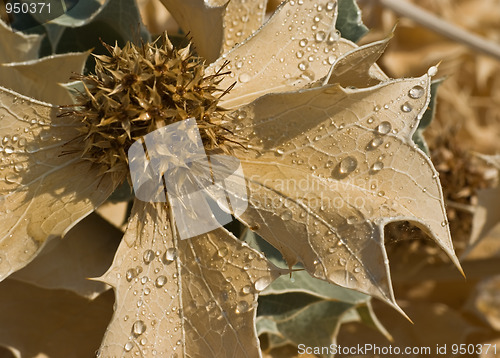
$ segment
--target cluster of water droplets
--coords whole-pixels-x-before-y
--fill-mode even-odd
[[[420,99],[426,92],[422,85],[416,85],[409,90],[406,96],[398,97],[396,100],[382,106],[376,105],[371,116],[366,120],[366,124],[372,128],[373,137],[366,143],[365,151],[369,152],[382,149],[382,153],[379,153],[375,161],[369,164],[369,169],[368,173],[372,175],[376,174],[383,170],[385,166],[383,159],[387,157],[386,152],[390,147],[390,141],[385,140],[389,134],[396,135],[399,131],[394,128],[390,121],[386,120],[378,121],[377,119],[383,110],[388,110],[393,111],[392,106],[396,103],[400,102],[398,116],[402,114],[414,111],[414,105],[411,101]],[[344,157],[338,162],[332,172],[332,177],[336,179],[343,179],[347,177],[357,169],[360,159],[352,155],[349,155]],[[380,197],[386,193],[379,192]],[[395,115],[389,114],[390,117]]]
[[[168,287],[168,283],[172,283],[175,288],[178,282],[177,270],[174,266],[177,255],[177,249],[170,247],[163,252],[159,250],[147,249],[133,258],[134,265],[128,268],[123,277],[119,272],[116,276],[118,280],[123,282],[128,291],[132,292],[136,308],[134,317],[126,315],[122,318],[125,323],[130,324],[130,335],[123,347],[124,351],[140,356],[148,354],[162,356],[163,352],[159,352],[150,344],[155,344],[160,348],[162,338],[159,338],[159,342],[149,342],[145,334],[149,330],[154,330],[161,320],[166,319],[169,323],[168,332],[161,332],[173,340],[180,336],[179,316],[180,308],[175,303],[177,296],[175,289]],[[167,306],[171,299],[172,304],[164,313],[167,317],[158,317],[149,307],[156,302],[150,300],[157,300],[166,297],[162,300]],[[183,342],[177,338],[177,342],[172,348],[174,353]],[[135,248],[139,254],[139,249]]]
[[[297,85],[305,81],[309,82],[326,75],[330,66],[336,61],[338,56],[336,48],[340,33],[333,28],[333,19],[336,11],[337,3],[333,1],[322,2],[303,0],[292,0],[285,4],[277,18],[270,21],[281,21],[281,23],[273,26],[268,25],[261,31],[270,33],[274,31],[273,42],[285,44],[277,55],[270,55],[262,51],[248,55],[235,57],[227,67],[231,72],[230,77],[235,78],[241,83],[246,83],[258,76],[261,71],[261,64],[267,62],[270,56],[272,62],[265,67],[274,69],[266,72],[266,80],[272,78],[274,82],[281,82],[287,85]],[[259,35],[264,36],[264,32]],[[233,42],[232,37],[229,41]]]
[[[230,19],[231,23],[226,25],[224,31],[225,42],[224,44],[225,50],[230,49],[243,41],[246,37],[250,35],[252,31],[257,29],[261,24],[257,21],[265,15],[265,8],[264,4],[261,0],[257,6],[257,14],[253,14],[250,16],[244,3],[238,6],[229,6],[226,11],[226,17]]]
[[[184,287],[185,291],[183,303],[179,302],[180,298],[177,291],[179,289],[178,250],[172,247],[167,247],[163,250],[153,249],[160,246],[153,244],[153,248],[141,251],[138,247],[133,248],[136,253],[124,275],[117,273],[115,278],[130,292],[134,295],[134,305],[135,315],[120,318],[129,326],[129,336],[122,349],[131,354],[148,354],[163,356],[161,351],[152,354],[152,350],[162,346],[160,341],[148,342],[148,332],[159,328],[160,320],[167,320],[161,327],[167,327],[168,332],[159,332],[158,337],[170,337],[170,341],[175,343],[173,353],[182,345],[182,340],[174,337],[179,337],[181,305],[189,305],[182,309],[185,316],[194,310],[206,310],[211,320],[230,320],[235,327],[245,325],[248,319],[245,313],[250,313],[255,307],[256,294],[266,288],[272,281],[266,261],[244,243],[239,243],[236,248],[217,241],[207,245],[193,243],[192,249],[193,257],[186,256],[182,261],[189,258],[189,262],[180,262],[181,272],[186,273]],[[208,301],[203,288],[210,281],[203,278],[204,273],[216,276],[220,283],[215,287],[209,286]],[[165,316],[157,317],[150,307],[156,303],[162,302]],[[197,240],[210,240],[204,237]],[[242,319],[234,319],[241,315]],[[192,291],[189,287],[196,288]]]
[[[0,177],[6,184],[17,185],[21,184],[23,175],[28,168],[28,155],[37,152],[41,145],[46,143],[53,138],[48,129],[50,124],[37,114],[35,109],[30,108],[26,111],[27,100],[13,95],[8,95],[5,103],[0,102],[0,124],[5,128],[11,129],[0,137]],[[25,113],[19,114],[19,109],[23,109]],[[27,114],[29,110],[33,114]]]

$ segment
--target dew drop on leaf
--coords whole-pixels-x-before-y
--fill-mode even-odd
[[[126,271],[126,280],[129,282],[138,275],[138,273],[136,269],[132,268]]]
[[[167,280],[166,276],[162,275],[160,277],[159,275],[155,281],[155,286],[159,288],[163,287],[167,282]]]
[[[146,324],[141,320],[135,321],[132,327],[132,332],[134,335],[138,336],[142,334],[146,331]]]
[[[382,162],[376,162],[371,166],[370,171],[370,173],[373,174],[378,172],[383,169],[384,165]]]
[[[20,177],[17,175],[13,173],[10,173],[5,176],[5,182],[9,184],[20,184]]]
[[[339,167],[338,170],[341,175],[346,175],[352,173],[356,168],[358,163],[357,162],[356,158],[349,156],[345,158],[339,163]]]
[[[246,83],[246,82],[250,81],[251,77],[248,73],[243,73],[241,74],[240,74],[238,78],[241,83]]]
[[[124,350],[127,352],[131,351],[133,347],[133,343],[129,341],[129,342],[126,343],[124,347]]]
[[[19,173],[20,172],[24,169],[24,164],[21,163],[17,163],[16,165],[15,163],[14,170]]]
[[[280,216],[281,219],[283,220],[287,220],[287,221],[292,219],[293,216],[291,210],[288,210],[288,209],[284,211],[283,212]]]
[[[435,66],[431,66],[433,67],[430,67],[427,73],[430,76],[435,76],[437,74],[438,68]]]
[[[217,253],[219,257],[225,257],[228,253],[228,249],[225,247],[223,247],[219,249]]]
[[[236,313],[243,313],[248,311],[249,307],[249,306],[248,302],[244,301],[241,301],[237,303],[236,308]]]
[[[368,143],[368,145],[366,149],[368,150],[372,150],[377,148],[381,145],[383,144],[383,139],[379,137],[377,137],[373,139]]]
[[[424,88],[421,86],[417,85],[410,89],[408,94],[410,98],[415,99],[421,98],[425,92]]]
[[[315,40],[318,42],[321,42],[325,40],[326,36],[325,32],[323,31],[318,31],[315,36]]]
[[[144,262],[146,265],[151,263],[154,259],[155,258],[155,254],[153,250],[148,249],[148,250],[145,251],[143,257]]]
[[[401,110],[404,112],[411,112],[413,108],[412,107],[409,102],[405,102],[401,107]]]
[[[173,262],[176,258],[177,257],[177,253],[175,248],[170,248],[168,249],[167,249],[163,257],[163,263],[165,264],[169,264]]]
[[[391,123],[387,121],[383,121],[377,126],[376,130],[380,135],[384,135],[388,134],[391,130],[392,128]]]

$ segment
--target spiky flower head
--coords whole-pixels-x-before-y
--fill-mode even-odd
[[[77,109],[70,113],[80,116],[83,124],[81,130],[85,144],[82,157],[100,166],[103,172],[126,171],[128,161],[127,152],[132,143],[148,133],[172,123],[194,117],[196,119],[205,148],[210,150],[216,148],[226,150],[224,146],[223,111],[217,105],[220,98],[225,92],[216,87],[225,74],[221,71],[211,76],[204,76],[204,64],[201,59],[193,55],[190,45],[178,50],[171,43],[166,35],[152,43],[147,43],[140,46],[128,43],[122,48],[104,44],[111,55],[94,55],[96,61],[95,74],[85,75],[77,77],[83,82],[85,89]]]

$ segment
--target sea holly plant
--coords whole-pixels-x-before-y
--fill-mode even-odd
[[[417,78],[389,79],[375,63],[385,48],[386,40],[359,47],[335,28],[340,8],[336,1],[286,0],[263,26],[265,1],[206,2],[195,0],[180,2],[165,0],[165,4],[192,38],[194,45],[175,49],[166,35],[152,43],[106,46],[108,55],[95,55],[95,70],[77,77],[84,84],[76,105],[44,103],[4,87],[0,91],[1,177],[0,276],[2,280],[29,263],[51,239],[65,234],[70,228],[104,202],[123,181],[131,181],[129,149],[141,139],[166,126],[195,120],[200,141],[207,157],[222,155],[238,159],[242,169],[248,207],[235,218],[279,250],[289,268],[298,263],[313,277],[379,298],[399,310],[392,290],[388,258],[384,246],[384,226],[392,221],[408,220],[418,225],[460,266],[453,250],[439,180],[431,161],[411,139],[430,101],[430,86],[436,67]],[[255,323],[258,294],[280,276],[294,272],[276,266],[261,253],[222,227],[182,240],[171,201],[143,200],[135,198],[126,231],[109,270],[100,279],[113,287],[116,295],[115,309],[98,354],[103,357],[132,356],[211,357],[256,357],[261,355]],[[158,188],[173,186],[182,191],[187,182],[197,183],[196,171],[182,178],[156,173]],[[166,157],[175,149],[166,140],[155,151]],[[223,164],[212,172],[228,177]],[[229,195],[238,196],[229,185],[223,188]],[[221,198],[207,190],[215,202]]]

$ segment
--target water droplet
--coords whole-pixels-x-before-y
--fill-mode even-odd
[[[373,174],[378,172],[383,169],[384,165],[382,162],[375,162],[370,168],[370,174]]]
[[[382,121],[376,128],[376,130],[379,134],[384,135],[388,134],[391,130],[392,128],[391,123],[387,121]]]
[[[161,275],[160,277],[159,275],[155,281],[155,286],[159,288],[163,287],[167,282],[167,280],[166,276]]]
[[[316,15],[313,19],[314,22],[317,23],[321,21],[321,15]]]
[[[147,342],[147,339],[146,338],[143,338],[140,340],[140,344],[144,346]]]
[[[138,275],[138,273],[136,269],[133,268],[126,271],[126,275],[125,276],[127,281],[129,282]]]
[[[169,264],[173,262],[176,258],[177,256],[177,252],[175,248],[168,248],[163,256],[163,260],[162,260],[164,264]]]
[[[331,65],[333,65],[335,62],[337,58],[335,55],[332,55],[328,56],[328,63]]]
[[[383,197],[385,194],[385,192],[383,191],[379,191],[378,194],[379,197]]]
[[[20,163],[16,163],[18,164],[15,164],[14,169],[17,172],[22,172],[20,171],[24,170],[24,164]]]
[[[305,47],[308,43],[308,40],[306,39],[301,39],[299,42],[299,46],[301,47]]]
[[[131,351],[133,347],[133,343],[129,341],[130,342],[127,342],[124,346],[124,350],[127,352]]]
[[[321,42],[325,40],[326,36],[326,33],[323,31],[318,31],[315,35],[315,39],[317,42]]]
[[[255,290],[260,291],[258,292],[262,291],[270,285],[271,281],[271,279],[267,277],[260,277],[254,284],[254,286]]]
[[[217,253],[219,257],[225,257],[228,253],[228,249],[225,247],[223,247],[219,249]]]
[[[355,170],[357,166],[357,162],[356,158],[348,156],[349,157],[344,158],[340,163],[339,171],[343,174],[347,174],[350,173]]]
[[[315,76],[314,72],[310,71],[311,70],[307,70],[302,73],[302,77],[306,79],[307,80],[311,81],[314,80]]]
[[[332,172],[332,176],[336,178],[341,179],[346,177],[356,169],[358,163],[355,157],[348,156],[341,161]]]
[[[243,73],[241,74],[240,74],[238,78],[241,83],[246,83],[246,82],[250,81],[251,77],[248,73]]]
[[[238,113],[237,118],[240,120],[244,119],[248,116],[247,115],[246,111],[242,110],[241,109]]]
[[[354,269],[355,274],[356,273],[360,273],[361,272],[361,268],[357,267],[355,268]]]
[[[327,2],[326,6],[326,10],[328,11],[331,11],[335,9],[337,4],[335,3],[337,2],[330,1],[332,2]]]
[[[141,320],[135,321],[132,327],[132,333],[136,336],[138,336],[142,334],[146,331],[146,327],[145,323]]]
[[[371,117],[367,119],[367,123],[370,124],[374,122],[374,118]]]
[[[351,225],[357,223],[358,219],[356,216],[350,216],[346,219],[348,224]]]
[[[343,258],[341,258],[339,259],[339,263],[341,266],[345,266],[347,264],[347,260]]]
[[[410,89],[408,94],[410,98],[415,99],[421,98],[425,92],[424,88],[421,86],[417,85]]]
[[[276,151],[277,154],[279,155],[283,155],[284,154],[284,150],[282,148],[278,148]]]
[[[236,313],[243,313],[248,311],[250,306],[249,306],[248,302],[244,301],[241,301],[237,303],[236,308]]]
[[[4,149],[4,152],[7,154],[12,154],[14,152],[14,148],[10,146],[6,146]]]
[[[301,58],[304,56],[304,52],[300,50],[296,52],[296,57],[300,59]]]
[[[442,227],[446,227],[448,223],[447,221],[442,221],[441,224]]]
[[[245,286],[242,288],[242,292],[245,294],[248,294],[252,292],[252,290],[251,286]]]
[[[143,259],[145,263],[145,264],[149,264],[154,260],[155,256],[155,255],[154,251],[149,249],[144,252]]]
[[[237,69],[239,69],[243,67],[243,62],[241,61],[237,61],[235,65]]]
[[[141,279],[141,283],[144,284],[146,284],[148,281],[149,280],[147,276],[143,276]]]
[[[293,214],[292,214],[291,210],[288,209],[284,211],[283,212],[280,216],[282,220],[291,220],[293,218]]]
[[[20,184],[20,177],[17,175],[13,173],[10,173],[5,176],[5,182],[9,184]]]
[[[39,150],[39,146],[38,145],[34,143],[29,143],[31,144],[27,144],[25,150],[28,153],[33,153],[38,151]]]
[[[437,74],[438,68],[436,66],[432,66],[432,68],[431,66],[427,72],[428,75],[431,76],[435,76]]]
[[[380,137],[375,137],[377,138],[373,138],[368,144],[366,149],[368,150],[372,150],[377,148],[381,145],[383,144],[383,139]]]
[[[301,71],[305,71],[308,67],[309,66],[307,62],[302,61],[302,63],[301,61],[298,65],[298,67]]]
[[[409,102],[405,102],[401,107],[401,110],[404,112],[408,112],[412,111],[413,108],[412,107],[410,103]]]

